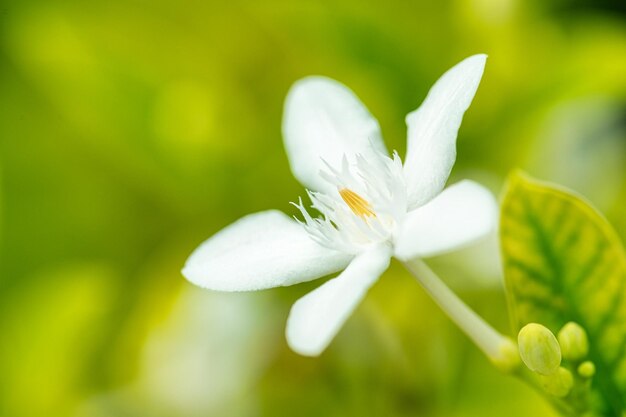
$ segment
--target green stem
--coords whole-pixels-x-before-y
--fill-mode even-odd
[[[492,362],[504,371],[513,371],[519,363],[519,356],[516,345],[508,338],[498,332],[468,306],[420,259],[403,262],[405,266],[455,324],[477,345]]]

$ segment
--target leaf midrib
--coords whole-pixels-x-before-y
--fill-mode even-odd
[[[562,267],[541,222],[535,212],[533,205],[526,194],[520,193],[525,210],[528,223],[536,230],[537,242],[545,257],[550,268],[554,273],[554,281],[548,285],[554,294],[562,294],[566,301],[566,310],[563,312],[568,315],[574,321],[582,325],[587,331],[591,341],[597,336],[596,330],[591,328],[580,312],[575,307],[575,297],[563,286],[562,279],[563,274]],[[613,374],[608,370],[604,360],[597,361],[603,358],[596,349],[593,343],[590,343],[590,356],[593,360],[596,366],[597,372],[594,381],[598,384],[600,393],[611,407],[615,415],[619,417],[624,407],[619,389],[613,378]],[[568,202],[563,200],[561,195],[555,195],[563,203],[568,204]],[[537,190],[540,194],[546,194],[541,190]]]

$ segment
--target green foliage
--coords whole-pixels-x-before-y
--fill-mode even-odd
[[[365,2],[355,0],[287,1],[64,1],[6,0],[0,6],[0,417],[98,416],[266,416],[289,415],[309,416],[552,417],[552,408],[529,388],[497,373],[405,272],[396,267],[373,290],[325,355],[315,360],[300,358],[286,348],[282,332],[291,303],[319,283],[273,290],[264,295],[277,312],[231,295],[204,294],[190,304],[191,286],[179,274],[186,257],[202,240],[244,214],[274,207],[295,214],[289,203],[305,192],[290,173],[280,134],[283,101],[291,82],[310,74],[326,75],[348,84],[379,119],[387,146],[404,154],[406,134],[404,115],[417,107],[437,76],[464,57],[482,51],[489,55],[485,76],[459,133],[458,155],[450,183],[469,177],[497,190],[511,166],[523,166],[584,193],[600,205],[620,232],[626,234],[626,149],[623,103],[626,96],[626,22],[623,15],[601,8],[604,2],[578,1],[566,8],[563,1],[470,0]],[[429,261],[489,323],[500,329],[506,325],[499,291],[489,286],[499,278],[489,240],[485,245]],[[237,329],[260,328],[268,320],[275,331],[247,333]],[[260,346],[242,359],[239,347]],[[249,383],[232,383],[242,375],[251,377]],[[206,314],[194,311],[195,304],[206,305]],[[202,402],[188,400],[203,389]],[[203,363],[190,361],[207,350]]]
[[[589,335],[589,358],[598,367],[589,398],[578,404],[573,401],[566,402],[576,415],[588,406],[597,414],[609,416],[621,416],[626,407],[626,256],[619,238],[606,219],[581,198],[563,189],[534,181],[521,174],[514,174],[510,179],[503,199],[500,230],[507,292],[515,331],[531,322],[540,323],[556,332],[569,321],[579,323]]]

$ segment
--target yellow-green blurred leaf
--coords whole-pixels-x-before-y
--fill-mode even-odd
[[[503,199],[500,231],[507,291],[515,329],[531,322],[541,323],[556,332],[568,321],[577,322],[585,328],[590,338],[590,357],[597,366],[598,371],[593,389],[598,398],[596,413],[618,417],[625,408],[626,387],[626,257],[622,244],[610,224],[593,208],[581,198],[563,189],[534,181],[521,174],[514,174],[510,179]]]
[[[99,362],[102,354],[100,346],[106,345],[109,328],[107,324],[111,317],[111,299],[116,296],[114,273],[105,265],[85,263],[71,265],[43,271],[31,280],[37,283],[15,289],[11,301],[0,305],[0,369],[2,377],[0,381],[0,415],[23,417],[68,415],[80,400],[91,391],[91,381],[97,378],[98,366],[93,364]]]

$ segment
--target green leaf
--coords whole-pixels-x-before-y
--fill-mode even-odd
[[[507,293],[514,328],[516,332],[527,323],[536,322],[548,327],[555,333],[569,321],[577,322],[587,331],[590,342],[590,359],[596,364],[597,373],[593,381],[592,407],[596,413],[608,416],[621,416],[626,407],[626,254],[618,236],[604,217],[582,198],[562,188],[535,181],[522,174],[511,175],[502,203],[500,234]]]

